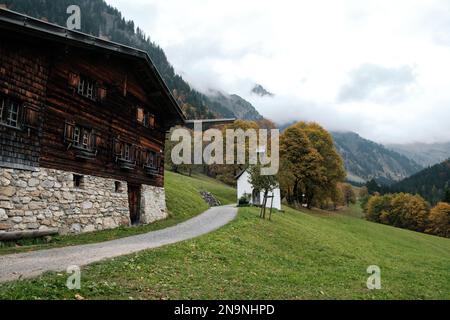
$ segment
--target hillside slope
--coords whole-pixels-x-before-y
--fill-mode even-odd
[[[239,117],[233,113],[233,108],[244,108],[248,107],[251,114],[255,113],[261,117],[250,103],[244,100],[245,104],[239,102],[239,106],[234,106],[235,100],[231,100],[224,103],[220,101],[211,101],[209,97],[191,87],[180,75],[176,74],[174,68],[169,62],[162,48],[155,43],[131,20],[126,20],[118,10],[110,6],[103,0],[27,0],[0,0],[0,4],[5,4],[8,9],[40,19],[44,19],[50,22],[65,26],[68,15],[65,10],[71,5],[79,5],[82,15],[82,32],[147,51],[167,85],[172,91],[187,117],[191,119],[196,119],[220,117],[220,118]]]
[[[25,280],[0,286],[0,299],[27,298],[74,299],[74,295],[78,294],[87,299],[324,299],[450,299],[450,283],[447,275],[450,265],[450,239],[441,238],[373,223],[361,219],[322,212],[299,212],[288,208],[284,214],[274,214],[272,221],[258,219],[258,208],[242,208],[236,221],[212,233],[196,239],[103,262],[83,268],[83,284],[81,290],[74,292],[65,287],[66,277],[53,274],[43,276],[35,280]],[[368,290],[365,284],[369,275],[366,271],[371,264],[381,267],[381,290]]]
[[[421,166],[406,157],[386,148],[381,145],[361,137],[357,134],[352,132],[332,132],[333,137],[337,151],[342,155],[349,179],[358,182],[367,181],[373,179],[382,184],[390,184],[394,182],[399,181],[421,170]]]
[[[445,143],[441,143],[427,144],[423,143],[405,144],[395,144],[387,145],[387,147],[413,160],[424,167],[431,166],[442,162],[449,158],[450,158],[450,142]]]
[[[405,192],[415,194],[419,194],[432,204],[435,204],[443,199],[445,190],[446,188],[450,188],[450,159],[423,170],[399,182],[392,185],[389,189],[392,192]]]

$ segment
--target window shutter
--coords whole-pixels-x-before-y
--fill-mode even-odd
[[[119,139],[115,138],[113,142],[113,146],[114,154],[116,157],[121,157],[122,155],[122,147],[123,147],[122,143]]]
[[[80,82],[80,75],[72,72],[70,72],[69,75],[69,80],[68,78],[69,86],[70,86],[74,88],[78,88],[78,86]]]
[[[102,101],[106,98],[107,94],[107,92],[106,88],[102,87],[98,87],[97,92],[98,90],[97,96],[100,101]]]
[[[66,120],[65,124],[64,137],[65,142],[71,143],[74,142],[74,136],[75,122]]]
[[[91,131],[90,140],[90,147],[92,151],[96,151],[98,143],[98,136],[96,131],[94,130]]]
[[[137,110],[137,121],[142,124],[144,123],[144,112],[143,108],[138,107]]]
[[[150,128],[154,128],[155,126],[155,116],[152,114],[148,114],[148,124]]]
[[[156,160],[155,158],[155,168],[158,170],[156,171],[160,171],[161,163],[161,155],[158,153],[156,153],[155,156]]]
[[[29,128],[38,129],[39,125],[39,109],[36,107],[26,104],[23,107],[23,124],[24,126]]]
[[[131,145],[130,150],[130,160],[134,162],[136,162],[138,158],[138,148],[135,144]]]

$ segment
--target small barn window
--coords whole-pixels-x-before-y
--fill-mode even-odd
[[[21,106],[18,102],[12,100],[4,97],[0,97],[1,101],[0,102],[0,124],[15,128],[20,128],[20,119],[19,117]]]
[[[81,95],[92,100],[96,100],[97,95],[97,91],[98,89],[96,83],[92,80],[84,76],[80,76],[80,78],[78,84],[77,92]]]
[[[73,184],[75,188],[82,188],[84,183],[84,177],[81,175],[74,174],[73,177]]]
[[[139,107],[137,109],[137,122],[147,128],[154,128],[155,126],[155,117],[152,113],[146,112],[143,108]]]
[[[122,189],[121,182],[117,181],[115,181],[115,192],[118,193],[122,192]]]

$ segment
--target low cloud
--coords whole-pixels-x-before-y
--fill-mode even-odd
[[[262,115],[280,124],[297,120],[316,121],[331,130],[355,131],[365,137],[379,142],[450,141],[450,38],[448,30],[450,25],[450,8],[447,0],[382,0],[372,1],[344,0],[291,1],[241,0],[218,1],[212,0],[106,0],[121,10],[127,19],[132,19],[164,50],[175,69],[191,86],[204,92],[214,89],[237,94],[250,101]],[[260,98],[249,93],[256,82],[277,95],[272,98]]]
[[[404,101],[407,96],[408,90],[415,81],[415,77],[413,68],[406,65],[393,68],[389,68],[373,64],[364,64],[351,72],[349,82],[340,89],[338,96],[338,102],[371,101],[379,103],[396,103]]]

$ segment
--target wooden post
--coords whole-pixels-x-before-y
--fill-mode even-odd
[[[274,196],[272,193],[271,200],[271,204],[270,211],[269,220],[271,220],[271,218],[273,207],[273,202]]]

